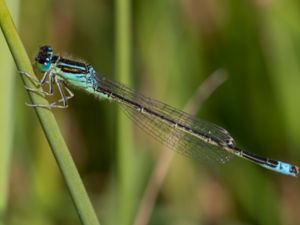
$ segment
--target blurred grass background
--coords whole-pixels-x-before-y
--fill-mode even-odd
[[[220,67],[227,71],[228,79],[204,104],[197,116],[218,124],[229,130],[240,146],[256,153],[291,162],[298,163],[300,144],[300,63],[300,5],[298,1],[262,0],[236,1],[200,0],[140,0],[131,2],[131,57],[128,62],[131,69],[130,86],[147,95],[179,108],[183,107],[204,79]],[[222,166],[206,167],[195,161],[176,155],[157,200],[149,221],[150,225],[179,224],[189,225],[200,224],[299,224],[300,202],[299,180],[272,172],[238,159]],[[100,101],[75,90],[76,97],[72,99],[68,110],[53,110],[56,116],[94,206],[102,224],[132,224],[144,189],[154,164],[161,153],[162,146],[134,127],[133,132],[128,127],[128,134],[133,136],[133,153],[127,160],[132,169],[121,178],[130,181],[130,199],[120,201],[119,190],[121,148],[117,151],[119,144],[116,112],[117,105]],[[1,108],[8,110],[14,109],[13,114],[1,109],[1,138],[6,141],[0,144],[1,153],[12,151],[11,162],[8,152],[6,162],[10,167],[8,184],[8,202],[1,196],[1,218],[5,217],[3,224],[23,225],[28,224],[79,224],[78,217],[33,110],[23,105],[27,97],[19,77],[14,83],[1,88]],[[8,0],[11,11],[17,12],[19,31],[32,60],[41,44],[51,44],[56,52],[64,53],[77,59],[81,58],[93,65],[98,72],[116,80],[116,62],[117,54],[115,33],[116,27],[117,1],[99,0],[86,1],[78,0],[45,1],[29,0],[20,2]],[[13,76],[9,68],[2,71],[1,85]],[[119,208],[129,214],[124,221],[120,221]],[[5,56],[1,56],[1,68],[9,65]],[[1,41],[1,55],[7,48],[5,42]],[[13,96],[8,87],[15,88]]]

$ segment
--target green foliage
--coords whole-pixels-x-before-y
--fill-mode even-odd
[[[299,103],[300,89],[300,25],[299,1],[217,1],[213,0],[193,1],[143,0],[131,2],[129,8],[123,5],[126,16],[121,18],[120,1],[50,1],[28,0],[22,1],[19,16],[20,20],[19,27],[20,35],[32,59],[41,44],[51,44],[55,51],[68,54],[76,59],[80,57],[94,66],[99,73],[116,80],[125,82],[132,81],[129,85],[147,96],[160,100],[178,108],[183,107],[203,80],[216,70],[222,68],[227,71],[228,79],[204,104],[197,116],[223,126],[234,136],[239,146],[253,152],[290,162],[299,163],[300,135],[300,107]],[[205,167],[193,160],[176,155],[154,207],[149,223],[154,225],[169,224],[298,224],[298,209],[300,205],[299,180],[271,172],[239,159],[222,166]],[[153,167],[163,148],[136,127],[132,133],[126,117],[120,124],[115,105],[107,102],[100,102],[88,95],[75,91],[76,97],[72,99],[68,111],[53,110],[60,127],[102,224],[131,224]],[[15,127],[13,146],[14,152],[10,171],[8,219],[10,224],[80,224],[54,161],[31,108],[23,105],[25,92],[21,83],[17,82],[13,101],[16,102]],[[131,78],[119,78],[120,73],[127,73]],[[131,25],[121,20],[131,17]]]

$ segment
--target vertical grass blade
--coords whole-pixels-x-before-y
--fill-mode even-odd
[[[118,190],[119,198],[119,217],[118,224],[130,225],[132,222],[134,201],[133,200],[133,182],[132,178],[134,177],[132,173],[133,151],[132,134],[131,132],[132,128],[129,121],[125,117],[119,109],[117,114],[118,126],[118,147],[117,145],[118,153],[118,170],[119,186]],[[115,44],[116,48],[115,57],[116,74],[117,78],[116,79],[122,83],[127,84],[130,82],[131,66],[131,18],[130,20],[131,12],[131,0],[116,0],[116,17]]]
[[[266,57],[271,74],[270,79],[274,88],[275,88],[278,101],[281,107],[283,115],[285,119],[285,125],[289,140],[296,150],[300,143],[299,138],[300,128],[299,123],[300,121],[299,116],[300,112],[299,99],[300,68],[299,61],[299,41],[298,41],[300,34],[299,24],[297,22],[300,18],[298,7],[298,2],[292,2],[288,4],[283,4],[283,2],[274,3],[264,15],[265,23],[265,37],[269,40],[265,42],[265,49]]]
[[[61,134],[55,119],[51,111],[44,108],[35,108],[36,113],[43,129],[57,163],[66,183],[82,223],[86,225],[98,225],[99,223],[93,208],[90,202],[73,160]],[[0,25],[5,38],[17,66],[18,70],[29,72],[30,74],[34,74],[32,68],[31,63],[28,57],[21,40],[18,35],[4,0],[0,0]],[[47,104],[47,101],[42,97],[37,94],[29,92],[29,96],[33,104]],[[22,77],[25,85],[34,88],[33,84],[29,80]]]

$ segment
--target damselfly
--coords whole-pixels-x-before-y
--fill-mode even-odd
[[[68,100],[74,96],[69,87],[78,88],[99,98],[114,101],[120,103],[125,113],[143,129],[148,133],[166,145],[171,149],[190,157],[202,160],[212,160],[220,163],[224,163],[230,160],[233,156],[237,156],[274,171],[288,175],[297,176],[298,172],[298,167],[294,165],[280,161],[267,158],[245,151],[237,147],[231,135],[224,129],[211,123],[196,118],[186,113],[176,109],[168,105],[144,96],[121,84],[106,78],[98,74],[91,65],[59,56],[53,54],[53,49],[49,46],[42,46],[39,51],[35,59],[35,65],[39,71],[43,73],[41,80],[36,82],[42,87],[47,84],[50,90],[42,91],[35,89],[27,88],[28,90],[50,95],[54,94],[54,86],[56,85],[61,95],[61,99],[48,105],[29,105],[35,107],[66,108],[68,105]],[[31,77],[29,74],[23,72],[26,76]]]

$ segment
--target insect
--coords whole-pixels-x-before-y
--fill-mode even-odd
[[[212,160],[220,163],[224,163],[230,160],[233,156],[237,156],[268,169],[280,173],[293,176],[297,176],[299,170],[297,166],[284,162],[263,157],[241,149],[237,147],[232,137],[225,129],[206,121],[200,120],[186,113],[176,109],[168,105],[144,96],[129,88],[119,83],[98,74],[91,65],[69,59],[53,54],[53,49],[49,46],[41,46],[35,60],[35,64],[37,68],[43,75],[40,81],[36,81],[40,86],[49,85],[49,91],[44,91],[28,88],[27,89],[31,91],[41,92],[47,95],[52,95],[54,91],[54,86],[56,85],[61,95],[61,99],[48,105],[43,105],[31,104],[30,106],[37,107],[60,108],[67,108],[68,102],[74,95],[69,88],[75,88],[80,89],[101,99],[105,99],[120,103],[126,114],[140,127],[173,150],[190,157],[202,160]],[[24,73],[27,77],[31,78],[30,74]]]

